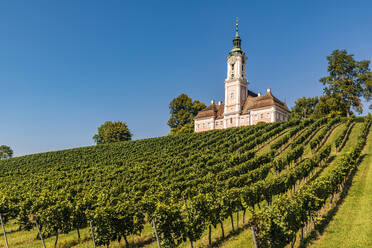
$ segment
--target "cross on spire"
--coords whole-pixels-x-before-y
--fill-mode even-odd
[[[238,25],[239,27],[239,17],[236,17],[236,36],[239,36],[238,32],[239,28]]]

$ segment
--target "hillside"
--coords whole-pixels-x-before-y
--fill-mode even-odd
[[[297,245],[310,234],[319,217],[335,207],[349,176],[356,166],[365,143],[371,121],[366,118],[362,120],[333,118],[324,118],[317,120],[308,120],[273,123],[194,134],[171,136],[88,147],[25,156],[0,161],[0,212],[5,220],[9,247],[41,247],[41,240],[34,240],[38,232],[32,217],[41,225],[47,247],[53,247],[56,239],[60,247],[92,247],[91,224],[96,244],[124,247],[127,242],[132,247],[157,247],[153,226],[155,225],[162,247],[206,247],[210,242],[216,247],[254,247],[250,227],[254,226],[255,234],[262,247],[283,247],[292,242]],[[2,236],[0,245],[5,244]]]

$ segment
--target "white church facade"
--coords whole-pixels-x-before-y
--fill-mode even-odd
[[[250,125],[254,125],[260,122],[274,122],[287,120],[290,112],[286,104],[275,97],[272,93],[271,88],[267,89],[266,94],[256,93],[248,90],[248,83],[245,69],[247,58],[241,47],[241,39],[238,33],[238,24],[236,24],[236,34],[233,40],[234,45],[227,58],[227,76],[225,80],[225,100],[223,104],[220,100],[217,104],[212,100],[210,105],[204,109],[198,112],[194,119],[194,131],[198,132]]]

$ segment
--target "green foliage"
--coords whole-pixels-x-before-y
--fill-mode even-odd
[[[344,140],[348,137],[348,132],[349,134],[351,130],[350,127],[351,127],[353,123],[355,118],[350,118],[347,122],[345,126],[342,131],[341,135],[335,140],[335,146],[337,150],[338,152]]]
[[[313,138],[310,143],[310,147],[312,151],[313,151],[319,147],[322,141],[331,130],[332,130],[333,126],[339,122],[340,122],[340,116],[329,121],[329,123],[314,137]]]
[[[197,100],[193,101],[190,97],[185,94],[182,94],[175,98],[170,102],[169,107],[171,116],[167,123],[171,129],[169,134],[192,133],[194,130],[194,122],[193,118],[197,115],[198,112],[206,107],[205,104]]]
[[[370,61],[365,60],[363,61],[356,61],[353,54],[348,54],[346,50],[334,50],[331,55],[327,57],[328,63],[328,69],[329,75],[320,79],[320,81],[324,86],[324,92],[328,99],[323,102],[332,103],[331,110],[338,111],[337,104],[338,102],[344,109],[345,116],[350,116],[351,112],[350,108],[355,109],[358,113],[362,113],[362,105],[361,98],[362,96],[369,100],[371,93],[371,88],[372,74],[369,67]]]
[[[315,96],[316,97],[308,97],[310,98],[304,97],[299,98],[295,101],[295,105],[292,109],[292,111],[290,115],[290,118],[297,118],[301,119],[304,118],[308,118],[312,116],[314,112],[315,108],[319,101],[319,98]]]
[[[114,241],[122,239],[127,240],[127,236],[141,234],[145,223],[154,221],[163,247],[175,247],[187,240],[195,243],[209,226],[216,227],[239,210],[250,210],[256,216],[257,230],[260,241],[267,238],[276,245],[290,241],[296,228],[286,229],[289,222],[297,228],[305,217],[297,215],[303,213],[292,210],[289,216],[280,212],[294,206],[295,202],[276,208],[277,201],[282,201],[281,195],[287,195],[301,180],[308,180],[315,168],[324,166],[330,155],[330,145],[319,144],[315,154],[310,158],[303,159],[304,145],[317,130],[327,123],[336,123],[338,119],[323,118],[315,121],[308,119],[210,131],[202,133],[184,134],[126,142],[119,142],[101,146],[94,146],[18,157],[0,161],[0,212],[8,219],[16,219],[20,228],[28,230],[35,224],[30,220],[30,216],[36,216],[45,236],[52,236],[85,227],[91,222],[97,244],[109,246]],[[281,143],[268,152],[257,154],[257,150],[273,138],[284,133]],[[264,201],[268,203],[273,211],[266,211],[261,215],[255,208]],[[264,230],[276,231],[274,239]],[[277,150],[283,147],[289,147],[281,153]],[[284,237],[279,242],[275,238]],[[269,221],[264,223],[259,220]]]
[[[257,235],[259,241],[260,247],[284,247],[294,239],[298,230],[306,225],[311,218],[315,216],[316,212],[320,210],[325,203],[327,199],[339,190],[339,186],[343,184],[346,178],[353,167],[357,165],[357,161],[363,148],[366,143],[366,139],[372,121],[366,118],[364,126],[358,138],[358,141],[351,151],[342,156],[337,162],[336,166],[320,177],[305,185],[290,198],[283,196],[279,199],[271,206],[257,213],[254,217],[253,223],[256,225]],[[319,155],[318,160],[330,153],[330,145],[323,150],[323,156]]]
[[[102,125],[98,128],[98,133],[93,136],[93,138],[97,144],[103,144],[117,142],[122,141],[126,141],[131,140],[132,135],[127,125],[123,122],[118,121],[116,122],[107,121]]]
[[[13,155],[13,151],[10,147],[5,145],[1,145],[0,148],[0,159],[2,159],[11,158]]]

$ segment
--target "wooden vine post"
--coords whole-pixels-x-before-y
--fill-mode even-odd
[[[42,242],[44,248],[46,248],[44,240],[42,236],[42,234],[39,226],[37,220],[36,216],[32,216],[32,218],[35,222],[35,224],[37,228],[39,235],[40,238]]]
[[[255,248],[259,248],[257,242],[255,233],[254,228],[253,224],[252,226],[251,224],[251,228],[254,244]]]
[[[156,241],[157,239],[157,244],[158,248],[160,248],[160,243],[158,234],[154,219],[152,221],[154,232],[155,230]]]
[[[92,221],[89,222],[90,226],[92,239],[93,245],[94,248],[96,248],[96,246],[95,241],[93,228]]]
[[[9,247],[8,244],[7,236],[6,233],[4,223],[2,218],[2,214],[0,212],[0,219],[4,235],[4,237],[6,245],[7,248]]]

